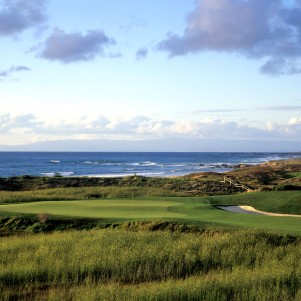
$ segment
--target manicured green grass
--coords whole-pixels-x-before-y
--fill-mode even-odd
[[[175,221],[179,223],[212,224],[219,228],[236,227],[247,227],[266,229],[277,231],[282,231],[301,234],[301,218],[297,217],[276,217],[227,212],[216,208],[211,205],[219,205],[223,204],[234,205],[251,205],[260,210],[269,211],[301,214],[301,200],[300,192],[293,191],[275,192],[260,192],[226,196],[200,197],[168,197],[121,199],[109,199],[58,201],[30,202],[26,203],[0,205],[0,212],[5,213],[37,214],[46,213],[49,215],[56,215],[70,217],[95,218],[107,219],[119,221],[132,220],[152,220],[157,219],[169,221]]]
[[[279,213],[293,214],[297,214],[301,215],[301,191],[270,191],[268,192],[258,192],[238,194],[234,196],[230,195],[217,196],[207,197],[208,202],[212,204],[237,205],[249,205],[254,207],[259,210],[270,212]]]
[[[301,178],[301,172],[288,172],[290,173],[286,173],[286,176],[289,178]]]
[[[185,217],[185,213],[177,212],[171,212],[168,208],[179,205],[178,200],[169,200],[169,198],[161,198],[157,199],[107,199],[72,201],[50,201],[27,203],[4,205],[0,205],[0,211],[7,211],[17,213],[35,213],[33,214],[46,213],[52,215],[58,215],[70,217],[101,218],[106,218],[141,219],[148,219],[168,217],[174,218]]]

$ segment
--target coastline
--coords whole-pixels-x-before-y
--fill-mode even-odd
[[[133,175],[151,177],[168,177],[183,176],[198,173],[209,172],[222,173],[254,166],[272,161],[292,159],[301,157],[300,153],[229,153],[225,152],[191,153],[180,153],[176,152],[162,153],[74,153],[0,153],[0,177],[13,177],[27,175],[38,176],[89,177],[124,177]]]

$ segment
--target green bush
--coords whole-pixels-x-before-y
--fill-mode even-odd
[[[301,190],[301,187],[300,186],[296,186],[289,184],[285,184],[281,185],[278,185],[273,188],[273,190],[278,191],[282,191],[297,190]]]

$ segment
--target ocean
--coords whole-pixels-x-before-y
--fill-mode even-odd
[[[0,152],[0,177],[9,177],[26,175],[43,176],[53,176],[57,175],[64,176],[112,177],[133,175],[166,177],[184,175],[194,173],[207,171],[222,172],[229,171],[239,164],[257,164],[273,160],[277,160],[301,157],[301,153],[253,153],[207,152],[164,152],[158,153],[154,152],[150,153],[120,152],[58,152]]]

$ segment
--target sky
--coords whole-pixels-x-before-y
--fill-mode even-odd
[[[20,145],[39,142],[74,139],[81,140],[101,139],[124,140],[144,140],[172,138],[230,140],[290,141],[301,142],[301,0],[184,0],[110,0],[0,0],[0,145]]]

